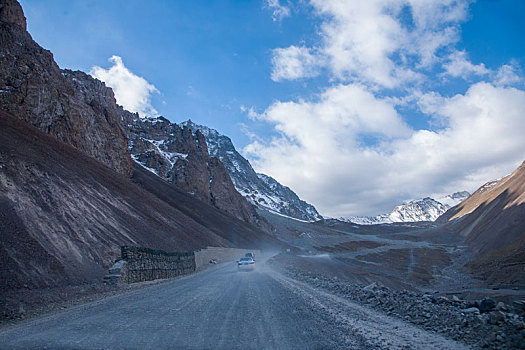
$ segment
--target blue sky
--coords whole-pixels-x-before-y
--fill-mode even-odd
[[[37,42],[54,53],[55,59],[62,68],[79,69],[96,75],[116,90],[118,102],[130,108],[164,116],[174,122],[191,119],[228,135],[257,170],[271,175],[317,207],[322,214],[333,216],[372,215],[384,212],[403,201],[430,195],[439,196],[459,190],[474,190],[483,183],[512,171],[525,157],[525,88],[523,74],[525,67],[525,23],[520,17],[525,11],[525,1],[399,0],[350,1],[330,0],[288,1],[284,0],[234,1],[52,1],[22,0],[22,5],[28,20],[28,30]]]

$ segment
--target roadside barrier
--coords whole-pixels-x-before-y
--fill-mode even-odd
[[[123,246],[121,249],[121,258],[109,269],[109,273],[104,278],[105,283],[109,284],[128,283],[133,283],[160,279],[164,279],[187,275],[203,269],[213,264],[231,261],[235,261],[249,252],[254,253],[257,257],[260,252],[256,250],[220,247],[209,247],[195,251],[185,252],[168,252],[141,247]]]

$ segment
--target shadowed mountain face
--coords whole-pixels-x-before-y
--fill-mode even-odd
[[[184,251],[210,246],[238,246],[253,247],[265,242],[270,245],[276,241],[258,229],[194,198],[143,169],[137,168],[133,181],[117,173],[90,157],[44,133],[13,116],[0,111],[0,242],[0,261],[2,268],[0,272],[0,286],[4,289],[18,288],[26,284],[32,288],[60,284],[85,282],[100,279],[118,256],[122,245],[135,245],[171,251]]]
[[[210,156],[205,138],[200,132],[194,133],[186,127],[181,127],[162,117],[154,118],[141,118],[136,114],[124,112],[122,121],[130,141],[130,151],[134,160],[148,170],[168,182],[174,184],[186,192],[206,203],[221,209],[239,219],[255,225],[270,233],[270,225],[258,215],[254,207],[237,192],[223,164],[218,158]]]
[[[525,162],[511,174],[501,179],[487,183],[459,205],[452,208],[438,219],[437,223],[444,223],[453,230],[461,234],[478,258],[469,264],[474,272],[493,283],[516,283],[525,284],[525,274],[523,273],[525,257]]]
[[[84,87],[76,83],[76,76],[86,74],[60,70],[54,60],[51,52],[42,48],[34,41],[26,30],[26,24],[22,9],[16,0],[0,0],[0,109],[10,113],[102,162],[118,172],[127,176],[131,175],[131,159],[127,149],[127,140],[120,123],[119,108],[116,104],[112,90],[99,81],[91,78]]]

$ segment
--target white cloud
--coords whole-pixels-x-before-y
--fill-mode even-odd
[[[268,174],[294,189],[301,197],[314,204],[322,213],[336,217],[354,215],[371,215],[385,212],[400,202],[436,193],[450,193],[460,190],[474,190],[481,184],[511,171],[524,160],[525,150],[525,91],[510,87],[523,83],[520,67],[515,61],[494,71],[483,63],[475,64],[468,59],[468,53],[457,48],[460,37],[460,24],[468,18],[469,0],[310,0],[311,9],[320,21],[318,40],[310,45],[294,45],[273,50],[271,78],[275,81],[294,80],[326,74],[330,85],[321,93],[311,98],[274,102],[261,114],[251,113],[249,117],[272,124],[275,137],[268,140],[256,139],[244,149],[257,170]],[[449,81],[442,76],[471,80],[468,91],[449,97],[431,89],[441,88],[448,93],[462,84],[443,86]],[[406,118],[399,113],[409,110]]]
[[[279,81],[287,79],[291,80],[308,77],[315,77],[318,73],[318,64],[319,58],[312,54],[308,48],[304,47],[298,47],[293,45],[287,48],[278,48],[273,50],[273,55],[272,59],[273,69],[271,75],[271,79],[274,81]]]
[[[473,64],[468,60],[466,51],[455,51],[450,54],[447,62],[443,66],[447,74],[453,77],[457,77],[468,78],[471,74],[482,76],[490,73],[483,63],[476,65]]]
[[[274,70],[271,74],[284,79],[294,79],[311,76],[315,66],[328,68],[335,78],[347,82],[358,82],[388,88],[393,88],[405,83],[417,81],[421,78],[419,70],[427,69],[438,60],[436,55],[439,50],[459,40],[459,23],[467,17],[468,0],[379,0],[357,1],[331,0],[310,0],[315,12],[323,20],[320,29],[321,44],[315,56],[299,54],[291,55],[298,49],[294,46],[274,51]],[[274,72],[282,70],[281,57],[290,50],[291,62],[291,74],[278,74]],[[306,46],[301,52],[309,52]]]
[[[255,120],[259,118],[259,116],[253,107],[249,107],[249,108],[243,105],[241,105],[240,108],[241,112],[246,114],[250,120]]]
[[[497,85],[510,85],[517,84],[523,82],[523,79],[519,65],[515,62],[511,62],[510,64],[504,65],[501,66],[496,73],[494,79]]]
[[[117,103],[121,105],[126,109],[132,112],[138,112],[142,117],[155,115],[158,113],[151,104],[151,95],[158,92],[154,85],[150,84],[143,78],[134,74],[124,65],[121,57],[117,56],[112,56],[108,61],[113,62],[113,66],[107,69],[96,66],[92,67],[90,74],[96,78],[104,82],[113,89]]]
[[[244,151],[252,159],[257,170],[269,174],[296,191],[303,198],[315,204],[322,213],[336,217],[357,214],[378,214],[405,200],[437,192],[446,193],[462,189],[473,190],[482,183],[510,171],[522,161],[525,153],[525,124],[523,120],[525,113],[525,92],[512,88],[499,87],[486,83],[479,83],[472,86],[465,94],[447,98],[434,93],[421,96],[421,109],[441,119],[444,128],[437,130],[415,130],[406,125],[389,100],[377,98],[362,85],[340,85],[327,89],[317,101],[276,102],[257,118],[273,123],[278,135],[268,142],[256,141],[247,146]],[[370,137],[376,142],[370,143]]]
[[[286,6],[280,4],[279,0],[266,0],[266,6],[272,10],[273,11],[272,15],[273,21],[282,21],[285,17],[289,17],[291,13],[290,8]]]

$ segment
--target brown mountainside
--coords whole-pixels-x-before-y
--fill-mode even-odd
[[[189,195],[139,167],[132,180],[116,172],[90,157],[44,133],[13,116],[0,111],[0,242],[0,286],[4,289],[16,288],[25,284],[34,287],[99,280],[118,256],[121,245],[134,245],[173,251],[184,251],[209,246],[229,246],[256,247],[262,244],[278,244],[276,240],[254,227]]]
[[[127,138],[120,124],[119,108],[116,104],[112,90],[99,81],[91,79],[88,86],[81,87],[73,83],[78,74],[68,71],[62,72],[54,61],[52,53],[37,45],[26,30],[26,23],[21,6],[14,0],[0,0],[0,109],[10,113],[102,162],[118,172],[127,176],[131,175],[131,159],[127,149]]]
[[[144,164],[144,157],[163,179],[175,184],[188,193],[240,219],[258,226],[269,232],[271,227],[235,189],[224,166],[220,161],[209,156],[205,140],[202,135],[193,136],[189,130],[185,131],[166,120],[152,127],[141,120],[137,114],[132,114],[116,104],[113,91],[102,82],[81,71],[61,70],[56,64],[51,53],[34,42],[25,28],[25,18],[18,2],[13,0],[0,0],[0,109],[14,115],[105,164],[125,176],[131,176],[132,162],[128,147],[128,135],[133,142],[132,150],[143,153],[136,160]],[[174,168],[164,169],[167,162],[154,152],[159,149],[143,139],[143,133],[153,133],[147,136],[159,140],[165,138],[171,150],[187,154],[187,158],[183,159]]]
[[[454,231],[460,233],[475,254],[476,259],[470,265],[474,272],[494,283],[525,284],[525,273],[523,273],[525,266],[525,161],[511,174],[501,179],[487,183],[460,204],[450,209],[439,218],[437,222],[444,223]]]

